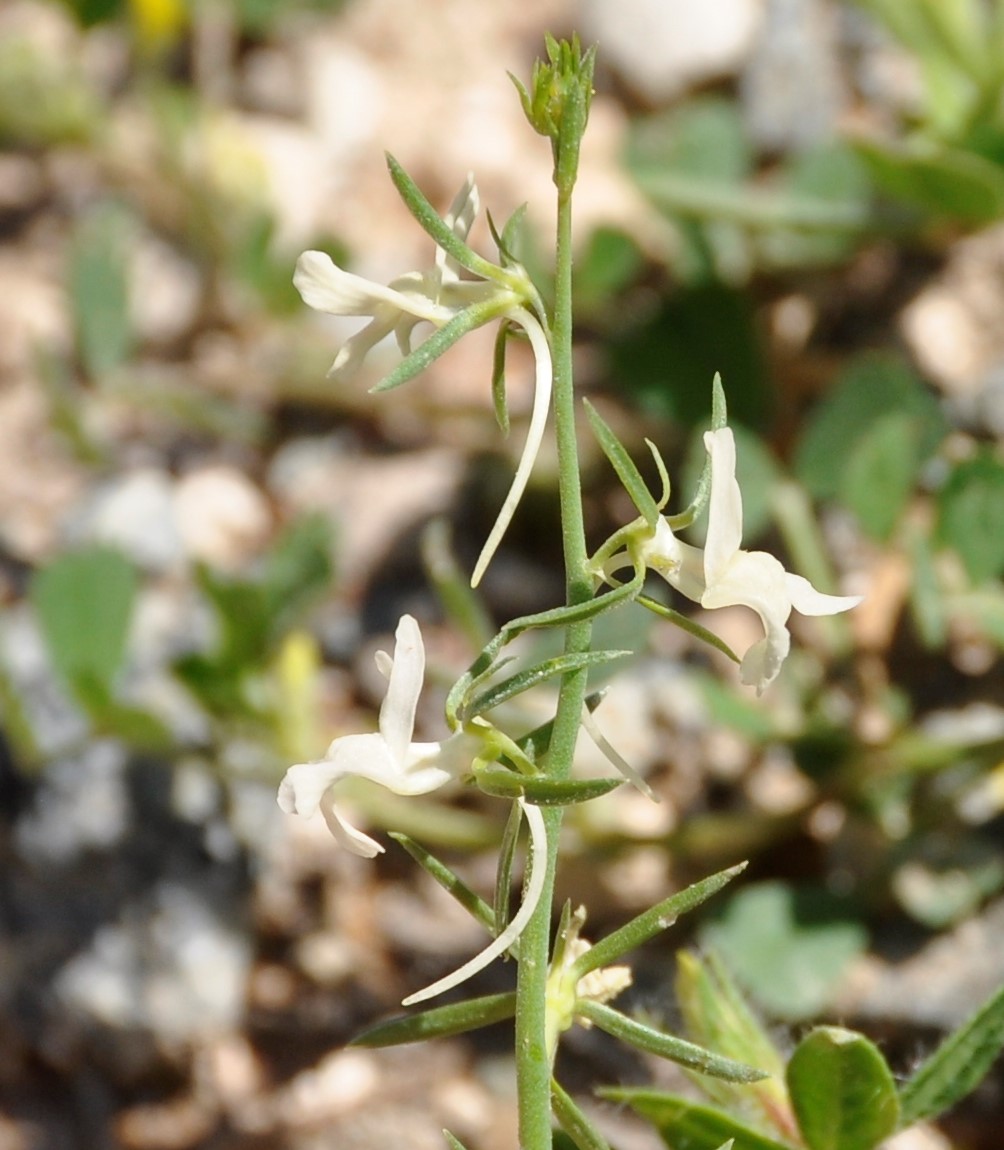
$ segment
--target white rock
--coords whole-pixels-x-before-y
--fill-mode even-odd
[[[77,513],[67,529],[71,540],[104,542],[121,550],[140,567],[153,572],[175,571],[183,562],[183,548],[175,517],[173,481],[166,472],[153,468],[140,468],[105,485],[93,495],[90,506]]]
[[[132,237],[129,273],[130,290],[129,303],[130,319],[140,338],[159,344],[169,343],[185,335],[195,323],[201,303],[202,293],[199,273],[194,264],[180,255],[174,247],[149,234]]]
[[[655,106],[663,104],[692,85],[732,73],[742,64],[750,49],[762,14],[760,0],[636,0],[583,0],[580,25],[584,40],[599,42],[605,67],[612,67],[636,93]]]
[[[187,556],[227,570],[237,569],[263,546],[271,531],[272,517],[267,502],[254,484],[241,471],[221,465],[207,467],[181,477],[176,486],[173,503],[177,526]]]

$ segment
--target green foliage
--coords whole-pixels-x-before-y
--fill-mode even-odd
[[[652,1123],[670,1150],[719,1150],[729,1139],[733,1140],[733,1150],[792,1150],[791,1144],[779,1141],[760,1133],[739,1119],[714,1108],[679,1097],[651,1090],[625,1088],[609,1089],[602,1090],[603,1096],[616,1101],[625,1102],[640,1115]]]
[[[844,466],[841,487],[842,500],[856,515],[863,529],[876,539],[885,541],[892,535],[913,492],[920,465],[920,423],[914,416],[897,411],[878,417],[849,448]]]
[[[0,147],[37,147],[61,143],[88,141],[94,132],[102,110],[97,96],[73,62],[58,61],[45,54],[27,37],[8,32],[0,41]]]
[[[468,1032],[512,1017],[515,1010],[515,992],[507,992],[464,1001],[396,1018],[377,1024],[353,1038],[350,1045],[377,1048],[411,1043]]]
[[[895,415],[915,421],[916,461],[928,459],[947,433],[947,424],[935,400],[910,368],[899,359],[888,356],[871,355],[854,360],[841,374],[832,389],[814,411],[798,443],[795,459],[795,475],[815,498],[831,498],[842,493],[853,450],[883,417]],[[910,459],[891,468],[894,473],[903,472]],[[860,470],[867,462],[867,456],[855,466]],[[875,445],[867,450],[874,455]]]
[[[955,549],[974,583],[981,583],[1004,573],[1004,464],[991,451],[982,451],[956,466],[938,496],[938,534],[941,541]]]
[[[217,639],[214,651],[185,656],[174,665],[177,675],[210,712],[221,717],[253,716],[263,718],[269,706],[256,688],[256,678],[266,672],[282,639],[331,581],[331,528],[324,518],[312,515],[292,524],[278,540],[257,579],[237,579],[221,576],[204,565],[197,573],[199,587],[214,609],[217,625]]]
[[[808,1150],[871,1150],[897,1129],[899,1115],[899,1103],[892,1074],[878,1049],[862,1035],[837,1027],[820,1027],[811,1031],[797,1046],[788,1064],[786,1078],[791,1100]]]
[[[978,1010],[978,1011],[943,1042],[931,1057],[920,1066],[900,1090],[901,1125],[906,1126],[944,1113],[972,1091],[983,1078],[1004,1047],[1004,986]]]
[[[862,952],[867,942],[867,934],[849,908],[823,890],[791,886],[776,881],[747,886],[729,899],[721,913],[702,929],[702,938],[718,952],[729,956],[729,962],[739,979],[771,1013],[783,1019],[808,1018],[823,1009],[835,984],[853,958]]]
[[[30,594],[53,665],[67,687],[75,692],[81,688],[111,696],[116,678],[123,667],[138,584],[137,572],[122,554],[107,547],[98,546],[61,556],[37,574],[31,583]]]
[[[123,209],[110,203],[98,205],[82,218],[76,227],[70,254],[68,285],[81,365],[89,378],[99,382],[124,362],[131,351],[133,336],[129,319],[129,289],[126,263],[130,221]]]

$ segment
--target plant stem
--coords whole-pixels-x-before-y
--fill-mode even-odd
[[[520,1150],[551,1150],[550,1060],[545,1033],[546,998],[552,903],[562,809],[556,807],[543,810],[548,840],[547,877],[534,917],[521,935],[516,1008],[516,1066],[519,1106]],[[586,568],[587,556],[580,481],[572,369],[571,252],[571,189],[558,195],[555,302],[552,336],[554,364],[554,413],[559,472],[559,492],[568,606],[587,602],[594,592]],[[547,762],[551,778],[565,778],[569,776],[586,692],[587,669],[567,673],[562,681]],[[589,620],[569,625],[566,632],[565,653],[583,653],[590,648],[592,627]]]

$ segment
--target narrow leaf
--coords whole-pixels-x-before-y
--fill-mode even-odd
[[[564,806],[589,801],[607,794],[625,783],[622,777],[612,777],[588,779],[558,780],[542,777],[537,778],[525,776],[503,768],[486,768],[476,772],[475,778],[478,788],[485,793],[496,797],[512,799],[522,796],[535,805],[542,806]]]
[[[396,368],[369,390],[373,395],[393,390],[410,380],[422,372],[467,333],[489,322],[498,315],[497,305],[476,304],[462,310],[425,340],[398,364]]]
[[[512,325],[504,320],[498,327],[494,345],[491,387],[494,411],[497,423],[503,435],[507,437],[510,427],[505,382],[505,370],[506,348]]]
[[[451,870],[418,844],[407,836],[396,832],[390,832],[390,837],[399,843],[412,857],[417,862],[479,922],[490,931],[494,930],[495,916],[492,908]]]
[[[486,712],[548,679],[574,671],[606,664],[625,657],[633,652],[626,651],[592,651],[558,656],[544,661],[524,670],[493,686],[471,701],[465,708],[465,717],[474,718]]]
[[[800,1042],[788,1064],[786,1078],[791,1101],[808,1150],[871,1150],[897,1128],[900,1108],[891,1071],[878,1049],[863,1035],[841,1028],[828,1026],[815,1028]]]
[[[736,1119],[721,1111],[695,1103],[687,1099],[653,1090],[626,1088],[605,1088],[600,1091],[601,1096],[617,1101],[625,1102],[654,1125],[668,1146],[690,1150],[720,1150],[723,1144],[734,1138],[735,1150],[791,1150],[790,1145],[776,1141],[763,1135]]]
[[[552,1079],[551,1094],[553,1111],[561,1127],[579,1150],[610,1150],[609,1145],[581,1109],[556,1080]]]
[[[418,187],[393,156],[388,153],[386,159],[392,180],[410,212],[426,233],[432,237],[436,244],[461,265],[477,275],[491,279],[498,275],[499,269],[479,255],[454,233],[432,206]]]
[[[943,1113],[972,1091],[984,1077],[1004,1046],[1004,986],[966,1022],[946,1039],[930,1058],[926,1060],[900,1091],[901,1126],[907,1126]]]
[[[593,432],[601,448],[639,512],[650,528],[655,529],[659,519],[659,508],[630,455],[611,429],[588,400],[583,400],[585,408]]]
[[[768,1076],[764,1071],[715,1053],[694,1043],[662,1032],[628,1017],[610,1006],[584,998],[579,1002],[577,1013],[601,1029],[629,1044],[700,1073],[734,1083],[754,1083]]]
[[[348,1045],[375,1048],[399,1045],[459,1034],[483,1027],[513,1017],[515,1010],[515,991],[469,999],[463,1002],[434,1008],[417,1014],[396,1017],[377,1024],[353,1038]]]
[[[738,664],[742,661],[722,639],[687,616],[666,605],[659,602],[646,595],[638,595],[637,600],[641,605],[703,642],[713,647]]]
[[[576,981],[591,971],[614,962],[627,952],[643,944],[675,923],[679,916],[694,909],[720,890],[745,869],[748,863],[744,862],[708,877],[667,898],[599,941],[577,959],[572,968],[569,977]]]
[[[443,1134],[451,1150],[467,1150],[464,1144],[449,1131],[444,1129]]]

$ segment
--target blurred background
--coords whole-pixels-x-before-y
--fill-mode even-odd
[[[371,727],[382,690],[371,659],[405,609],[421,618],[431,656],[423,732],[440,737],[442,691],[471,659],[485,622],[555,605],[562,597],[553,457],[542,452],[530,490],[474,604],[461,589],[511,479],[531,400],[532,364],[514,354],[507,371],[513,435],[498,436],[489,390],[492,333],[478,332],[392,395],[367,394],[397,353],[381,347],[355,384],[330,385],[324,373],[354,323],[308,312],[290,284],[297,254],[311,246],[380,283],[427,263],[431,245],[396,198],[382,158],[390,150],[442,210],[470,169],[496,222],[527,203],[523,257],[547,294],[552,206],[549,147],[525,124],[507,70],[526,81],[546,31],[600,43],[595,97],[577,199],[577,381],[643,464],[649,436],[667,457],[680,507],[697,471],[713,373],[721,371],[739,444],[747,545],[769,548],[823,590],[867,596],[852,615],[795,622],[796,652],[762,701],[737,684],[730,664],[636,606],[611,626],[639,647],[597,713],[608,739],[651,781],[660,805],[629,791],[569,814],[562,897],[587,900],[594,935],[709,870],[749,857],[743,884],[638,956],[633,1006],[672,1025],[674,952],[688,942],[718,948],[767,1018],[781,1027],[827,1017],[863,1028],[905,1070],[1004,981],[1004,454],[1004,4],[999,0],[545,0],[533,5],[472,0],[6,0],[0,21],[0,1149],[22,1150],[438,1147],[446,1124],[474,1150],[507,1150],[516,1143],[506,1028],[413,1051],[343,1049],[352,1035],[482,946],[481,932],[395,846],[373,863],[338,853],[324,828],[279,814],[274,790],[287,765],[320,756],[333,735]],[[409,831],[487,892],[505,811],[487,800],[397,800],[361,789],[350,801],[360,823]],[[998,1149],[1004,1118],[1004,1074],[996,1073],[936,1130],[913,1136],[916,1150]],[[672,1073],[582,1030],[569,1037],[565,1078],[585,1095],[596,1083],[676,1083]],[[634,513],[587,432],[582,460],[593,545]],[[656,1137],[609,1106],[596,1111],[620,1150],[652,1150]],[[697,617],[740,649],[756,631],[746,611]],[[544,692],[509,717],[517,731],[541,723],[551,701]],[[511,985],[509,967],[480,975],[481,992]],[[483,217],[472,242],[493,251]]]

